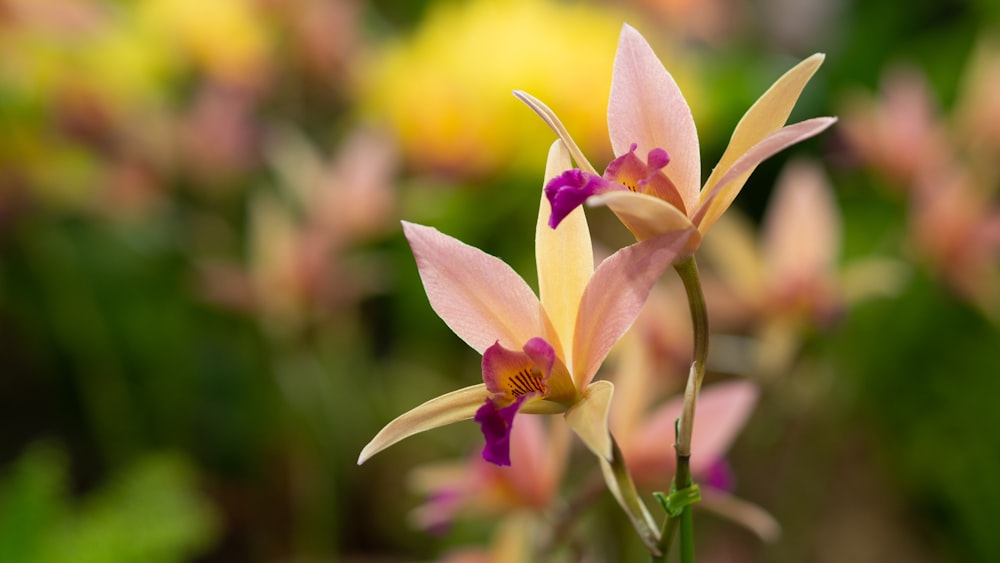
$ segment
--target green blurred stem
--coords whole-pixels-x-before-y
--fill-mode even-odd
[[[675,447],[677,469],[674,480],[674,487],[678,490],[683,490],[692,486],[690,467],[691,443],[696,403],[705,372],[708,350],[709,333],[708,326],[707,308],[696,262],[693,256],[673,265],[684,285],[688,299],[692,320],[694,343],[693,360],[685,392],[683,409],[677,432]],[[694,563],[694,548],[693,517],[691,507],[687,505],[677,520],[668,516],[662,527],[659,547],[665,558],[670,546],[672,533],[678,519],[680,526],[680,553],[682,563]]]

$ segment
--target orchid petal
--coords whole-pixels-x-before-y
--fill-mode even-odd
[[[613,211],[638,240],[644,240],[670,232],[694,229],[694,225],[688,217],[674,206],[654,196],[622,190],[623,191],[611,191],[591,197],[588,201],[588,205],[604,205]],[[695,232],[691,239],[692,251],[701,238]]]
[[[418,433],[472,418],[485,399],[491,395],[483,383],[451,392],[432,399],[399,416],[384,427],[363,449],[358,458],[358,465],[362,464],[377,453],[406,438]]]
[[[718,218],[728,209],[750,175],[758,164],[786,148],[818,134],[835,123],[837,119],[833,117],[822,117],[807,120],[782,128],[770,134],[740,156],[718,180],[714,186],[709,188],[707,183],[702,204],[693,219],[703,236]]]
[[[709,177],[701,194],[702,206],[714,187],[736,162],[749,150],[784,125],[806,84],[823,62],[825,55],[815,54],[801,62],[783,75],[749,108],[735,128],[727,148]]]
[[[544,194],[549,203],[551,211],[547,224],[551,229],[557,229],[565,217],[583,205],[591,196],[608,191],[625,189],[622,185],[610,182],[599,176],[585,172],[579,169],[572,169],[559,174],[545,185]]]
[[[563,415],[569,425],[591,451],[600,458],[608,461],[612,460],[612,447],[611,438],[608,427],[608,417],[613,390],[613,384],[605,380],[595,382],[586,389],[581,400],[572,407]]]
[[[627,153],[632,143],[638,144],[638,154],[646,154],[655,147],[665,149],[670,156],[671,162],[664,172],[677,188],[687,209],[695,209],[698,202],[698,192],[701,180],[699,142],[692,113],[677,84],[639,32],[626,24],[622,29],[614,65],[608,112],[609,132],[615,156]]]
[[[699,394],[693,429],[691,467],[693,474],[701,475],[722,458],[745,423],[757,402],[759,391],[755,384],[745,379],[706,386]],[[655,465],[649,457],[658,456],[663,458],[657,465],[672,467],[674,452],[663,448],[664,436],[673,436],[675,421],[681,416],[683,397],[676,397],[659,408],[647,421],[629,444],[629,453],[636,456],[637,463]]]
[[[482,433],[485,439],[485,444],[481,455],[483,460],[499,466],[511,466],[510,452],[511,436],[514,418],[527,397],[522,395],[512,403],[503,407],[498,406],[490,399],[486,399],[476,412],[474,418],[480,425]]]
[[[684,250],[693,231],[689,230],[669,233],[637,243],[620,250],[602,262],[595,272],[582,297],[577,318],[573,349],[574,380],[578,388],[584,388],[592,379],[612,346],[632,324],[642,308],[653,285],[663,272]]]
[[[806,161],[795,161],[788,164],[780,176],[763,222],[762,240],[767,274],[773,281],[772,286],[782,285],[786,286],[832,278],[840,252],[841,228],[839,215],[832,188],[817,164]]]
[[[519,90],[514,90],[513,95],[523,102],[543,120],[557,135],[564,144],[578,167],[597,176],[597,171],[586,158],[565,127],[552,110],[539,100],[526,92]]]
[[[535,249],[539,283],[539,296],[544,310],[553,324],[561,349],[573,342],[573,334],[578,306],[587,283],[594,270],[592,245],[587,221],[583,208],[576,209],[563,219],[558,229],[549,228],[547,220],[551,208],[544,192],[541,198],[536,230]],[[562,142],[556,141],[550,149],[545,176],[546,183],[570,166],[569,157]]]
[[[501,260],[429,227],[402,221],[403,229],[413,251],[421,278],[432,308],[458,336],[480,353],[497,341],[508,348],[517,349],[533,337],[544,334],[545,323],[540,305],[532,290],[517,273]]]

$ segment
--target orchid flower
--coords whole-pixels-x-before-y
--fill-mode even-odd
[[[623,25],[613,70],[608,110],[608,127],[615,158],[600,176],[586,159],[550,108],[522,90],[514,94],[536,112],[566,144],[579,168],[568,170],[547,183],[545,191],[553,207],[549,225],[555,229],[572,210],[584,203],[608,206],[640,241],[668,232],[696,230],[680,259],[693,254],[705,234],[731,204],[754,169],[762,161],[788,147],[820,133],[837,120],[831,117],[814,118],[785,127],[785,123],[803,88],[825,58],[816,53],[787,72],[758,99],[738,123],[726,150],[702,189],[698,138],[691,111],[672,76],[666,71],[645,39],[633,27]]]
[[[557,232],[546,227],[547,202],[542,198],[536,230],[536,255],[539,277],[540,298],[505,262],[428,227],[405,222],[402,226],[415,256],[420,275],[432,307],[458,336],[482,355],[483,382],[434,398],[391,421],[360,453],[359,464],[389,446],[416,433],[474,417],[481,426],[486,442],[482,458],[499,465],[510,465],[510,430],[517,413],[563,413],[567,422],[591,450],[602,459],[612,459],[612,443],[607,428],[607,414],[613,389],[610,381],[591,382],[610,349],[636,318],[655,280],[685,247],[691,231],[680,231],[625,247],[593,269],[593,252],[586,220],[582,213],[568,215],[566,228]],[[551,178],[569,167],[569,155],[561,143],[554,143],[547,162],[546,179]]]

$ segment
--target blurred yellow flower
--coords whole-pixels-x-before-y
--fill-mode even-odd
[[[622,14],[601,7],[534,0],[476,0],[466,4],[442,3],[430,12],[419,29],[408,40],[388,45],[362,73],[364,105],[368,116],[387,120],[395,130],[410,163],[419,169],[484,175],[501,170],[536,170],[542,165],[538,155],[546,152],[550,137],[542,124],[524,111],[510,93],[516,88],[527,89],[557,105],[565,118],[573,122],[578,142],[586,151],[609,156],[605,116],[609,87],[606,77],[611,68]]]
[[[142,27],[166,43],[182,51],[213,76],[228,81],[243,82],[254,77],[261,70],[269,48],[270,36],[262,13],[253,2],[242,0],[147,0],[136,5],[137,17]]]

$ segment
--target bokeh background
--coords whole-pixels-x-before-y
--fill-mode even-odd
[[[598,167],[610,159],[604,113],[617,34],[626,20],[643,32],[686,93],[699,128],[705,172],[712,168],[742,112],[784,71],[814,51],[828,54],[792,117],[840,116],[834,129],[761,165],[737,201],[743,227],[710,234],[703,261],[714,331],[710,378],[750,377],[761,385],[761,399],[729,455],[735,493],[772,513],[784,530],[772,543],[708,512],[699,512],[699,555],[706,561],[1000,561],[1000,284],[1000,5],[992,1],[702,0],[563,1],[549,0],[0,0],[0,562],[412,561],[437,559],[457,546],[488,544],[495,518],[462,519],[446,530],[422,531],[409,515],[423,500],[407,475],[426,462],[463,459],[482,445],[471,422],[413,437],[357,467],[357,453],[386,421],[426,399],[479,379],[479,358],[449,331],[428,306],[398,220],[428,224],[502,258],[531,281],[535,271],[532,240],[545,153],[554,135],[510,94],[521,88],[549,103]],[[767,237],[747,238],[767,223],[773,188],[792,163],[832,190],[830,264],[820,280],[796,285],[726,262],[739,249],[767,249]],[[641,546],[606,493],[596,495],[578,526],[593,540],[583,560],[612,561],[641,556]],[[595,238],[608,250],[628,242],[628,234],[606,212],[591,210]],[[566,494],[595,469],[588,455],[572,453]],[[799,219],[804,239],[816,225]]]

